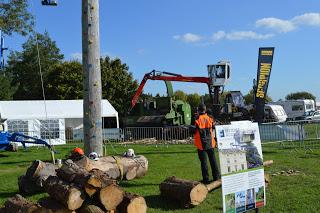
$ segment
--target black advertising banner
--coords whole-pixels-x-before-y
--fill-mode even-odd
[[[264,110],[265,100],[267,93],[268,86],[271,73],[274,51],[274,47],[264,47],[259,49],[258,69],[257,74],[257,81],[255,87],[255,106],[256,112],[255,117],[255,121],[260,123],[263,122],[264,116]]]

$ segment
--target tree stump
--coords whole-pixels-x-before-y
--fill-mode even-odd
[[[144,198],[138,195],[126,192],[125,193],[122,201],[117,207],[117,211],[123,213],[146,213],[147,211],[147,205]]]
[[[162,196],[179,201],[184,207],[189,207],[198,205],[206,198],[208,191],[205,185],[199,182],[181,179],[177,178],[173,176],[168,178],[165,181],[160,184],[160,191]]]
[[[71,185],[66,182],[59,179],[59,178],[55,176],[51,176],[46,180],[45,185],[45,189],[48,194],[54,199],[61,203],[62,204],[67,208],[70,210],[75,210],[79,208],[80,208],[84,201],[85,197],[84,193],[77,187]]]

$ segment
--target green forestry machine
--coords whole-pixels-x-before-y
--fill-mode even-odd
[[[139,102],[138,101],[130,111],[130,115],[125,118],[124,125],[127,127],[153,127],[174,126],[191,125],[191,109],[190,105],[186,102],[181,100],[176,100],[173,96],[173,90],[171,81],[165,79],[164,81],[166,85],[167,93],[167,97],[159,97],[145,98]],[[144,78],[145,81],[141,83],[139,88],[144,86],[146,80],[156,78],[160,78],[168,76],[179,76],[173,73],[163,72],[159,72],[153,71],[146,74]]]
[[[204,83],[208,85],[209,92],[214,103],[218,103],[220,88],[224,86],[230,77],[230,62],[222,61],[214,65],[208,65],[208,73],[209,77],[201,77],[185,76],[178,74],[167,72],[161,72],[153,70],[149,73],[145,74],[136,93],[131,101],[131,107],[129,111],[129,115],[125,118],[124,126],[128,127],[157,126],[155,127],[172,126],[187,126],[191,124],[192,116],[191,107],[187,102],[180,100],[175,100],[173,96],[173,91],[171,81],[185,82]],[[149,100],[147,99],[137,102],[140,96],[147,80],[163,80],[166,84],[168,97],[157,97]],[[213,113],[220,113],[220,104],[213,104]]]
[[[235,120],[253,120],[258,122],[262,122],[264,118],[265,98],[267,92],[269,80],[271,72],[274,50],[273,46],[272,47],[259,48],[259,53],[257,79],[254,84],[254,98],[255,102],[253,106],[246,106],[242,95],[240,91],[231,91],[226,96],[225,103],[219,103],[219,97],[230,78],[231,70],[231,64],[227,61],[220,61],[216,64],[207,66],[208,73],[208,77],[201,77],[185,76],[168,72],[161,72],[153,70],[149,73],[145,74],[136,93],[131,100],[131,106],[128,117],[124,120],[124,126],[128,127],[155,126],[159,127],[168,126],[173,126],[190,125],[192,117],[190,105],[182,100],[176,100],[172,97],[173,93],[171,81],[186,82],[203,83],[207,84],[212,103],[208,107],[212,109],[212,114],[218,123],[228,123]],[[140,96],[147,80],[161,80],[166,82],[168,97],[157,97],[149,100],[147,99],[138,102]]]

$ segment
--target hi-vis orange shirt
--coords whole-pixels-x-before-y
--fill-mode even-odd
[[[212,131],[214,121],[213,118],[210,117],[206,114],[201,114],[197,120],[195,122],[196,130],[194,136],[194,143],[198,150],[206,150],[212,148],[213,148],[216,146],[216,142],[214,138],[213,129]]]

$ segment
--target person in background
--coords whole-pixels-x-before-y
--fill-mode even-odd
[[[214,149],[216,145],[216,141],[215,141],[213,129],[214,129],[215,122],[212,116],[208,116],[206,112],[206,107],[204,104],[200,104],[198,108],[198,116],[195,121],[194,144],[197,148],[198,154],[199,159],[201,163],[202,179],[202,183],[206,184],[210,183],[206,154],[208,157],[212,172],[213,181],[220,179],[220,173],[216,161],[214,154]]]
[[[1,113],[0,116],[0,132],[5,131],[4,123],[6,120],[7,119],[2,119],[1,117]]]

